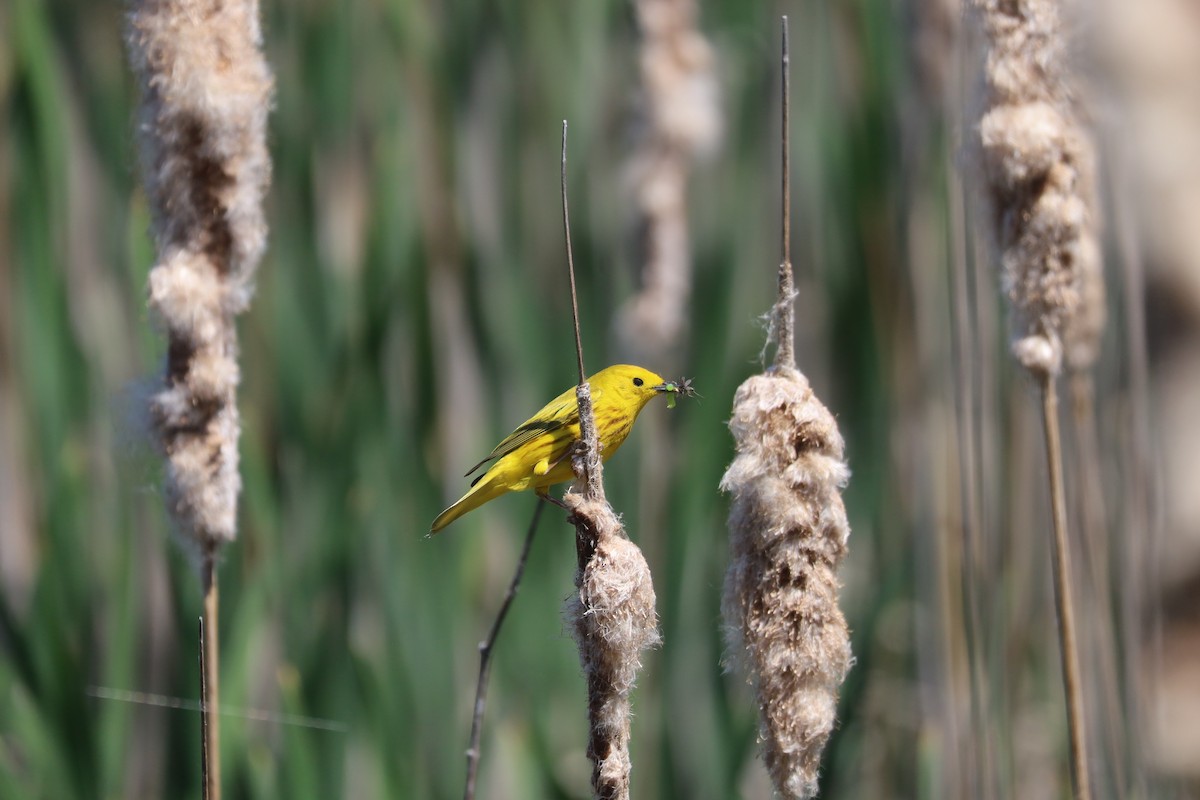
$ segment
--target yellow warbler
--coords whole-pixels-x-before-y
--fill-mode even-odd
[[[572,479],[573,474],[569,456],[571,445],[579,438],[580,430],[575,386],[571,387],[549,403],[496,446],[488,457],[467,472],[468,476],[490,461],[496,461],[484,474],[474,480],[466,494],[437,517],[432,524],[430,533],[436,533],[462,515],[507,492],[532,489],[544,496],[551,485]],[[607,461],[625,441],[639,413],[652,398],[660,394],[688,393],[691,388],[665,380],[651,371],[632,365],[613,365],[592,376],[589,382],[602,459]]]

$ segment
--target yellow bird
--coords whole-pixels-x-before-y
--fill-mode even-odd
[[[569,456],[571,445],[579,438],[580,430],[575,386],[571,387],[549,403],[496,446],[490,455],[465,474],[470,475],[489,462],[496,461],[484,474],[474,480],[466,494],[433,520],[430,533],[436,533],[464,514],[507,492],[533,489],[540,495],[547,496],[549,486],[574,478]],[[638,415],[649,401],[659,394],[690,393],[690,383],[667,382],[655,373],[637,366],[613,365],[592,376],[589,382],[602,459],[607,461],[626,440]]]

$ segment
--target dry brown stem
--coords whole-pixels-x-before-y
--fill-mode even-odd
[[[215,567],[215,553],[205,553],[202,564],[202,579],[204,594],[201,634],[201,710],[203,737],[203,765],[204,797],[208,800],[217,800],[221,797],[220,774],[219,700],[219,646],[215,636],[218,626],[218,590]]]
[[[1090,797],[1090,783],[1087,765],[1086,732],[1084,716],[1084,699],[1079,661],[1073,594],[1072,564],[1068,539],[1059,429],[1056,383],[1052,376],[1045,375],[1042,382],[1043,413],[1053,515],[1052,561],[1061,653],[1061,667],[1067,706],[1072,778],[1076,797],[1085,800]]]
[[[486,707],[488,681],[492,662],[491,658],[501,628],[519,588],[540,518],[545,506],[540,501],[536,506],[510,584],[486,639],[479,643],[480,664],[469,744],[466,754],[467,766],[464,800],[474,800],[480,755],[480,745],[483,718]]]
[[[210,700],[207,683],[205,677],[207,671],[206,660],[208,651],[204,629],[205,620],[203,614],[199,620],[198,650],[200,673],[200,709],[202,764],[202,797],[207,800],[212,796],[211,778],[213,773],[211,767],[211,753],[209,728],[210,716],[208,712],[208,705]]]

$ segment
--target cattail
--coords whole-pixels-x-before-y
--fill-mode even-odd
[[[641,251],[641,290],[622,307],[618,329],[626,346],[635,352],[647,350],[657,354],[675,345],[686,328],[687,306],[691,292],[692,270],[686,198],[690,170],[696,158],[716,148],[721,132],[713,49],[697,26],[698,9],[695,0],[637,0],[634,5],[642,40],[639,59],[642,87],[642,105],[645,124],[630,164]]]
[[[778,291],[767,339],[776,345],[775,363],[769,370],[746,380],[736,391],[730,425],[737,452],[719,487],[733,496],[729,518],[730,562],[726,575],[722,608],[732,659],[756,687],[764,759],[776,790],[785,798],[809,798],[817,795],[820,755],[835,725],[838,691],[852,662],[848,627],[839,606],[837,569],[846,553],[849,527],[840,493],[849,478],[842,439],[834,419],[795,366],[793,341],[795,292],[790,255],[790,223],[788,55],[787,18],[782,19],[782,259],[778,273]]]
[[[149,277],[149,304],[168,337],[165,384],[151,401],[151,413],[161,447],[167,455],[166,504],[180,534],[203,551],[236,537],[236,504],[239,491],[237,386],[239,381],[235,316],[249,305],[253,273],[265,248],[266,228],[261,202],[269,181],[270,166],[265,137],[273,81],[262,54],[257,1],[147,0],[135,5],[130,17],[130,57],[144,94],[139,123],[144,178],[152,212],[157,261]]]
[[[736,393],[730,426],[738,453],[722,479],[721,488],[733,496],[729,520],[731,562],[725,580],[723,610],[730,649],[756,685],[765,762],[778,792],[789,799],[815,796],[820,754],[835,724],[838,690],[852,662],[848,628],[838,605],[837,569],[846,552],[849,529],[840,493],[850,474],[843,458],[843,442],[831,413],[818,401],[804,376],[793,368],[779,367],[745,381]]]
[[[144,177],[158,259],[149,276],[149,306],[168,337],[164,386],[151,398],[150,416],[167,463],[165,493],[167,508],[183,543],[198,554],[205,610],[201,630],[202,764],[206,798],[220,799],[218,649],[216,558],[221,545],[236,538],[236,505],[241,486],[238,465],[239,418],[235,399],[239,377],[235,317],[249,305],[253,274],[265,248],[267,230],[261,204],[271,175],[265,132],[273,78],[262,55],[257,0],[143,0],[135,3],[129,19],[129,54],[142,94],[139,128]]]
[[[1079,660],[1073,597],[1072,560],[1068,539],[1056,384],[1065,358],[1073,370],[1089,369],[1096,357],[1103,325],[1103,298],[1093,184],[1094,146],[1079,113],[1066,64],[1061,3],[1052,0],[975,0],[987,38],[985,111],[979,125],[979,146],[984,174],[983,191],[993,219],[989,230],[1002,272],[1002,283],[1010,304],[1014,358],[1040,382],[1053,527],[1051,552],[1074,793],[1083,800],[1090,797],[1085,704]]]

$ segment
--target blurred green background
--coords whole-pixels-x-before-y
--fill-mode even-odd
[[[303,1],[263,6],[264,43],[278,83],[271,123],[270,243],[250,311],[240,320],[243,418],[240,535],[220,564],[222,701],[227,708],[306,715],[339,729],[225,716],[222,754],[227,797],[460,797],[480,641],[501,600],[535,502],[531,495],[506,496],[428,540],[429,521],[467,485],[459,476],[519,421],[575,380],[558,185],[560,120],[570,120],[569,188],[588,370],[635,357],[622,347],[616,311],[638,289],[639,251],[627,167],[639,141],[638,24],[629,2]],[[649,798],[768,798],[751,695],[741,678],[724,672],[720,609],[727,501],[715,488],[733,450],[724,424],[736,385],[757,371],[779,255],[778,14],[792,16],[793,218],[800,365],[840,422],[854,476],[845,496],[853,530],[842,595],[856,654],[822,776],[824,797],[1065,796],[1065,737],[1049,591],[1035,400],[1004,359],[1004,326],[991,276],[963,228],[971,210],[954,175],[962,97],[972,62],[952,49],[958,13],[941,2],[752,3],[704,2],[698,24],[715,50],[722,136],[716,151],[694,163],[687,197],[694,275],[687,336],[647,366],[667,376],[692,376],[703,399],[651,407],[605,474],[611,500],[650,559],[664,643],[648,655],[634,702],[634,796]],[[142,412],[164,354],[143,303],[153,255],[134,139],[135,89],[123,55],[123,6],[110,2],[5,0],[0,15],[0,797],[200,797],[197,714],[95,696],[116,689],[196,699],[199,581],[167,524]],[[587,797],[584,681],[560,614],[576,564],[572,530],[549,508],[497,653],[484,732],[480,798]],[[985,552],[961,566],[965,485],[976,498]],[[1102,419],[1127,377],[1118,334],[1100,379]],[[968,654],[986,668],[973,723]],[[1098,796],[1119,797],[1134,778],[1108,775],[1108,760]],[[966,625],[972,595],[983,616]]]

